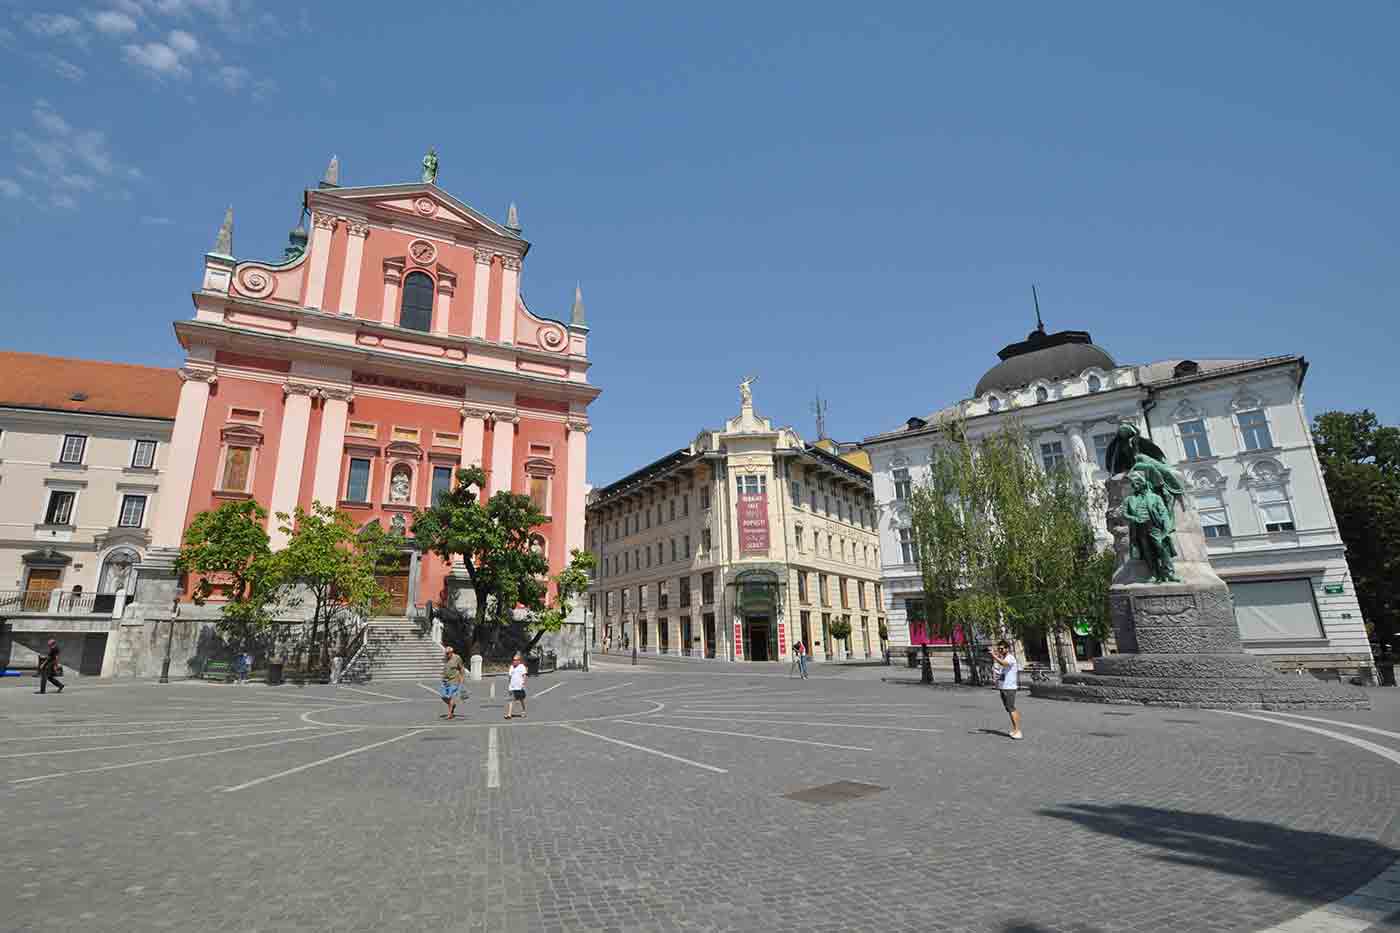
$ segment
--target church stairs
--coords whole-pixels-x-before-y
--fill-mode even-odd
[[[347,667],[345,679],[349,681],[388,680],[436,680],[441,677],[443,649],[417,621],[400,617],[377,617],[370,620],[365,634],[364,649]]]

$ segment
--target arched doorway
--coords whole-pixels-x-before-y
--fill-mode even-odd
[[[742,571],[734,579],[736,593],[735,608],[741,628],[745,658],[751,661],[780,661],[785,647],[780,642],[781,631],[779,581],[778,575],[772,571],[760,569]]]
[[[118,547],[109,552],[103,562],[97,592],[101,594],[125,594],[128,598],[135,593],[136,579],[136,567],[140,560],[140,555],[135,549],[128,547]]]

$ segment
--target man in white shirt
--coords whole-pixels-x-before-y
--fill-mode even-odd
[[[1011,726],[1010,737],[1015,740],[1023,739],[1020,713],[1016,708],[1016,699],[1019,686],[1018,676],[1019,664],[1009,642],[1002,638],[992,651],[993,658],[996,669],[997,683],[1004,707],[1010,718]]]
[[[521,654],[515,653],[509,673],[508,689],[511,696],[507,704],[504,718],[508,719],[513,718],[513,710],[515,703],[519,702],[521,709],[520,718],[527,718],[525,709],[527,669]]]

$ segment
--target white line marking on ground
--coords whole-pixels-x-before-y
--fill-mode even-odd
[[[416,683],[415,685],[427,691],[437,697],[441,698],[441,691],[433,688],[421,683]]]
[[[496,683],[494,679],[493,679],[490,685],[489,692],[489,698],[493,700],[496,698]]]
[[[238,785],[221,789],[221,793],[230,793],[260,785],[279,778],[292,775],[363,752],[387,745],[418,734],[425,730],[420,729],[411,731],[389,739],[363,746],[279,772]]]
[[[60,749],[0,755],[0,759],[12,759],[39,756],[44,756],[147,747],[192,742],[249,737],[270,734],[307,731],[318,727],[312,726],[300,726],[239,733],[207,735],[139,743],[130,743],[106,746]]]
[[[757,719],[744,717],[742,721],[746,723],[797,725],[815,727],[843,727],[890,731],[925,733],[939,733],[944,730],[936,729],[877,725],[864,723],[816,722],[779,719]],[[662,713],[656,713],[663,718],[677,718],[712,722],[717,717]]]
[[[344,691],[350,691],[362,694],[384,698],[399,702],[408,702],[408,698],[357,688],[340,685],[336,689]]]
[[[242,704],[257,703],[267,705],[278,705],[290,708],[303,708],[313,705],[322,705],[329,703],[334,705],[353,706],[363,705],[363,701],[358,701],[351,698],[339,698],[316,695],[304,695],[299,697],[252,697],[227,700],[229,704]]]
[[[749,707],[719,710],[686,705],[677,707],[677,712],[700,714],[720,717],[729,716],[741,716],[749,714],[779,716],[798,716],[820,712],[834,712],[843,717],[860,718],[887,718],[894,719],[927,718],[947,719],[952,718],[950,714],[890,713],[868,713],[852,711],[836,707],[823,707],[811,706],[800,709],[780,709]]]
[[[725,769],[702,763],[643,746],[638,745],[578,728],[566,723],[559,723],[560,727],[577,733],[604,741],[700,768],[712,772],[722,774],[729,773]]]
[[[553,685],[535,694],[536,699],[563,685],[563,683],[561,682]]]
[[[276,718],[260,715],[250,715],[246,716],[231,716],[218,718],[179,720],[74,723],[52,724],[45,726],[27,726],[23,728],[73,729],[77,730],[115,726],[140,726],[212,724],[227,724],[272,719]]]
[[[1308,716],[1272,710],[1262,711],[1267,716],[1277,716],[1323,723],[1353,729],[1400,739],[1400,732],[1390,731],[1370,726],[1331,719],[1323,717]]]
[[[603,693],[629,686],[634,682],[628,682],[596,690],[575,695],[574,699],[578,699]]]
[[[717,730],[704,729],[666,724],[639,722],[628,720],[615,720],[624,724],[727,736],[741,737],[765,741],[770,741],[817,746],[836,749],[868,752],[872,752],[874,748],[843,745],[806,740]]]
[[[194,726],[168,728],[107,731],[83,730],[77,733],[63,735],[55,734],[21,737],[24,742],[51,741],[68,739],[101,738],[126,735],[159,735],[163,734],[196,732],[209,729],[253,727],[285,721],[280,717],[262,717],[253,719],[241,720]]]
[[[306,741],[358,731],[358,727],[299,737],[196,753],[108,765],[85,769],[34,776],[10,781],[9,784],[25,784],[57,778],[77,775],[110,771],[198,758],[227,753]]]
[[[488,738],[487,772],[487,788],[500,788],[500,779],[498,753],[498,730],[496,726],[489,727]]]
[[[1374,753],[1400,765],[1400,751],[1396,751],[1366,740],[1332,731],[1298,723],[1280,721],[1267,716],[1228,710],[1216,710],[1223,714],[1252,719],[1290,728],[1322,735],[1342,741]]]

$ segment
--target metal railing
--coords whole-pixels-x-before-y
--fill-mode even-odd
[[[118,599],[126,594],[94,593],[76,593],[58,590],[0,590],[0,615],[20,613],[74,615],[111,615],[116,611]]]

